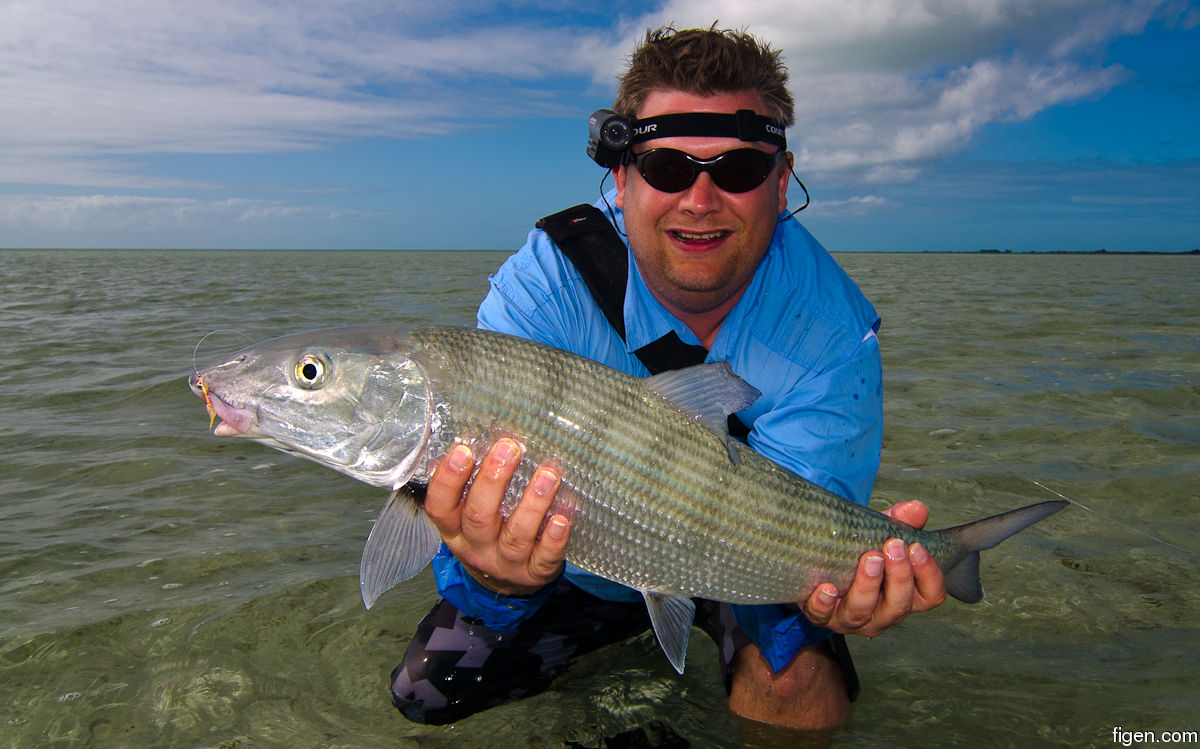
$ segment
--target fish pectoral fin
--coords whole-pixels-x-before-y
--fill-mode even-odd
[[[738,449],[728,430],[728,416],[752,405],[761,396],[761,392],[735,374],[727,362],[712,362],[660,373],[644,379],[645,386],[706,427],[722,440],[728,449],[732,463],[736,465],[739,459]]]
[[[644,597],[653,628],[659,643],[671,664],[679,674],[684,674],[684,663],[688,641],[695,614],[695,606],[691,599],[685,596],[660,593],[653,591],[641,591]]]
[[[395,585],[413,577],[429,563],[440,547],[440,538],[434,526],[422,509],[412,487],[404,485],[393,492],[379,515],[367,539],[360,564],[360,590],[365,607],[369,609],[380,595]]]

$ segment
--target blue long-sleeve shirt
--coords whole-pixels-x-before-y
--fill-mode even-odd
[[[867,503],[880,461],[882,426],[882,375],[876,332],[880,321],[875,309],[837,263],[796,220],[790,218],[778,224],[771,244],[744,294],[724,320],[708,354],[707,361],[728,361],[737,374],[763,393],[760,399],[738,415],[751,429],[747,442],[757,451],[811,481],[862,505]],[[593,359],[639,377],[650,374],[633,352],[673,330],[685,343],[700,344],[694,333],[660,304],[645,285],[631,251],[624,309],[626,340],[622,340],[603,315],[574,265],[560,253],[545,233],[535,229],[519,252],[509,258],[490,280],[490,291],[478,310],[478,326],[540,341]],[[538,609],[551,587],[529,597],[504,597],[487,590],[473,580],[444,547],[433,563],[439,591],[461,610],[499,631],[510,631]],[[827,637],[830,632],[809,623],[801,613],[775,605],[756,606],[734,605],[735,617],[776,671],[782,668],[801,648]],[[568,565],[563,574],[575,585],[606,600],[642,601],[641,593]],[[623,230],[623,216],[617,211],[617,226]]]

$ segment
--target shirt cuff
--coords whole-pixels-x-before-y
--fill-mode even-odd
[[[490,590],[481,585],[467,572],[443,543],[432,561],[437,588],[440,594],[463,614],[480,620],[485,627],[497,632],[508,633],[513,631],[540,608],[552,591],[557,581],[548,584],[530,596],[506,596]]]

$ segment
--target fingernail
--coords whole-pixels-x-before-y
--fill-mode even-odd
[[[882,572],[884,564],[884,559],[881,557],[871,555],[867,559],[865,567],[866,574],[870,577],[878,577]]]
[[[830,592],[826,587],[819,587],[818,592],[819,600],[825,604],[833,604],[836,600],[836,594]]]
[[[884,545],[884,551],[891,560],[896,561],[904,561],[906,557],[906,551],[903,542],[898,539],[891,539]]]
[[[559,540],[567,533],[568,524],[565,519],[559,516],[556,516],[551,519],[546,528],[546,532],[552,539]]]
[[[544,496],[552,492],[556,489],[558,483],[558,479],[554,472],[547,470],[539,470],[532,479],[530,487],[534,494],[540,496]]]
[[[915,543],[909,547],[910,558],[914,566],[915,565],[920,565],[925,563],[929,560],[930,556],[927,550],[919,543]]]
[[[502,439],[496,445],[493,451],[493,458],[498,461],[501,465],[505,465],[519,454],[520,450],[518,445],[510,439]]]
[[[455,472],[460,472],[464,470],[469,466],[473,465],[473,455],[469,447],[460,444],[455,446],[451,451],[447,460],[447,464],[450,469]]]

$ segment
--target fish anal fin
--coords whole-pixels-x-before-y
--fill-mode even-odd
[[[360,590],[365,607],[369,609],[380,595],[395,585],[413,577],[427,565],[439,549],[440,539],[435,528],[422,509],[417,488],[405,484],[393,492],[379,515],[367,539],[360,564]]]
[[[658,641],[671,664],[679,674],[683,674],[687,645],[695,614],[695,606],[689,597],[667,594],[651,591],[642,591],[650,618]]]

